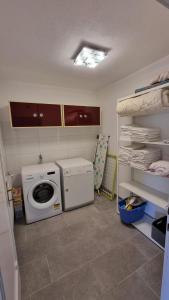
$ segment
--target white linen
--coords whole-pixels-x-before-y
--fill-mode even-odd
[[[161,151],[160,149],[152,148],[146,148],[145,149],[137,150],[133,150],[132,152],[131,163],[130,163],[132,168],[133,167],[143,170],[148,170],[150,164],[160,159],[161,159]]]
[[[156,175],[165,176],[169,176],[169,161],[168,161],[158,160],[160,161],[153,162],[149,167],[149,171],[153,172]]]
[[[160,139],[160,129],[158,128],[148,128],[142,127],[135,125],[122,125],[121,128],[121,138],[128,139],[132,141],[139,142],[150,142],[159,141]]]
[[[152,84],[152,85],[159,82],[169,79],[169,71],[164,71],[166,72],[163,72],[156,77],[156,78],[152,80],[150,84]]]
[[[137,149],[141,149],[144,148],[144,145],[137,144],[133,144],[128,146],[123,147],[125,146],[120,146],[119,155],[119,162],[120,162],[126,165],[129,165],[131,161],[132,155],[132,151]]]
[[[122,146],[120,147],[119,156],[119,162],[128,165],[132,166],[131,167],[143,170],[148,170],[150,166],[152,163],[161,159],[161,151],[160,149],[152,148],[145,148],[144,145],[136,144],[132,144],[134,145],[126,146],[128,147]]]
[[[150,114],[157,113],[167,109],[169,110],[169,94],[168,89],[160,89],[152,91],[146,93],[142,95],[138,95],[118,102],[116,110],[119,115],[122,116],[130,116],[134,115],[136,116]]]

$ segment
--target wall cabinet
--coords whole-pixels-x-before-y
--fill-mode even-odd
[[[33,103],[17,102],[10,102],[11,120],[13,127],[24,127],[59,126],[75,126],[85,126],[100,125],[100,107],[99,107],[68,105],[48,104]],[[62,113],[63,110],[63,115]]]
[[[61,126],[61,105],[49,104],[25,103],[21,102],[10,102],[11,118],[13,128],[14,127],[25,127],[46,126]]]
[[[64,106],[64,122],[65,126],[83,126],[100,125],[100,107],[81,106],[65,105]]]

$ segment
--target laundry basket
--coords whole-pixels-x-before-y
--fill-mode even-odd
[[[119,210],[121,221],[126,224],[130,224],[135,222],[138,221],[143,218],[145,209],[146,203],[143,203],[142,205],[135,208],[131,210],[127,210],[125,206],[125,200],[127,199],[122,199],[121,201],[120,199],[118,206],[119,204]]]

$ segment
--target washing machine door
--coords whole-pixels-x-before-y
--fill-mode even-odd
[[[45,209],[51,207],[58,199],[57,197],[58,193],[58,188],[56,184],[50,180],[42,180],[42,181],[35,183],[37,184],[32,185],[28,193],[28,200],[31,206],[38,209]]]

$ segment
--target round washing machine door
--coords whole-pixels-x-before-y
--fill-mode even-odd
[[[28,200],[32,207],[39,209],[45,209],[50,207],[56,202],[58,198],[57,196],[58,192],[58,188],[56,184],[53,182],[49,180],[43,180],[39,182],[31,186],[31,187],[28,193]]]

